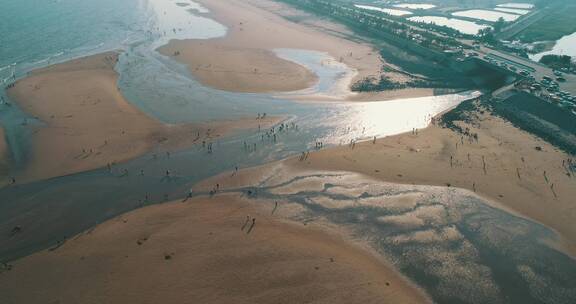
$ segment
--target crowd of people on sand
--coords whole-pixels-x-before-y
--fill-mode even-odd
[[[573,178],[576,173],[576,159],[569,158],[567,159],[562,160],[562,166],[565,170],[567,175]]]
[[[267,130],[263,134],[262,132],[262,128],[260,124],[258,126],[258,131],[260,133],[260,142],[266,142],[267,139],[269,142],[276,143],[281,133],[288,130],[293,130],[298,131],[298,125],[293,122],[289,123],[291,124],[285,123],[281,123],[277,126],[273,126]],[[252,143],[248,143],[247,141],[243,141],[243,150],[249,153],[257,151],[257,142]],[[257,113],[257,120],[265,119],[267,114],[265,113]]]

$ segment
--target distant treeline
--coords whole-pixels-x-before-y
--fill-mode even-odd
[[[415,79],[405,82],[395,82],[385,75],[381,75],[379,79],[372,77],[368,77],[358,81],[351,86],[351,90],[355,92],[372,92],[410,88],[462,88],[461,84],[450,81],[436,81],[420,79]]]

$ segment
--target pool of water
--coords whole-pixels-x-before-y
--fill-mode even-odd
[[[503,3],[505,4],[501,4],[497,5],[497,7],[510,8],[524,9],[529,10],[533,8],[534,8],[534,4],[528,3]]]
[[[459,11],[452,13],[453,16],[461,17],[465,17],[493,22],[496,22],[499,18],[503,18],[506,22],[514,21],[519,18],[519,15],[501,12],[490,10],[476,9],[471,10]]]
[[[555,45],[553,46],[552,50],[547,51],[536,54],[530,55],[530,58],[535,61],[539,61],[544,55],[567,55],[576,58],[576,32],[569,35],[563,37],[556,41]]]
[[[530,10],[519,9],[511,8],[506,8],[498,7],[493,10],[509,13],[521,15],[524,15],[530,13]]]
[[[369,10],[381,12],[391,15],[396,16],[402,16],[409,15],[413,14],[409,11],[396,9],[386,8],[384,8],[366,5],[355,5],[355,7],[367,10]]]
[[[416,3],[403,3],[401,4],[395,4],[394,7],[410,9],[416,10],[419,9],[425,9],[423,10],[430,9],[435,7],[437,6],[432,4]]]
[[[461,33],[474,35],[478,33],[482,29],[491,27],[487,25],[481,25],[470,21],[462,20],[454,18],[449,18],[437,16],[414,16],[407,19],[416,22],[433,23],[442,26],[446,26],[457,30],[461,32]]]
[[[284,97],[301,96],[303,95],[312,96],[310,95],[337,98],[342,98],[350,94],[348,85],[357,72],[351,69],[344,64],[339,62],[326,53],[306,50],[288,49],[274,49],[276,55],[286,60],[291,61],[306,67],[315,73],[318,77],[318,81],[313,87],[299,91],[280,94],[278,95]]]

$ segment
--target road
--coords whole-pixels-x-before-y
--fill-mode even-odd
[[[484,56],[491,55],[503,58],[514,63],[518,66],[526,66],[530,68],[530,71],[536,80],[540,81],[543,76],[548,76],[554,79],[556,78],[552,69],[544,65],[526,58],[491,48],[481,44],[480,49],[465,50],[464,54],[476,53],[480,55],[479,58],[483,60]],[[576,75],[564,73],[565,82],[559,83],[561,91],[568,91],[571,95],[576,96]],[[460,39],[460,43],[473,47],[473,41],[471,40]]]

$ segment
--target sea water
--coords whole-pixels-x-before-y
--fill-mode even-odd
[[[47,65],[75,56],[82,55],[99,50],[115,48],[136,38],[135,34],[142,33],[144,16],[140,15],[141,0],[97,0],[20,0],[16,1],[2,0],[0,8],[0,68],[4,77],[12,75],[7,75],[6,66],[13,66],[9,72],[23,73],[27,72],[34,68]]]

